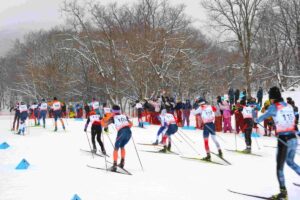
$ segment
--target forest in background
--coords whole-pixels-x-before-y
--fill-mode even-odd
[[[166,0],[140,0],[136,3],[121,5],[115,3],[104,5],[91,1],[83,5],[75,0],[66,0],[62,6],[61,10],[66,21],[64,26],[29,33],[21,40],[17,40],[6,56],[0,58],[0,109],[13,104],[18,100],[36,101],[42,98],[51,99],[55,96],[64,101],[90,101],[93,96],[102,102],[107,101],[112,104],[117,103],[124,107],[136,100],[157,95],[161,90],[165,90],[169,96],[173,96],[177,98],[192,98],[200,95],[211,101],[215,96],[227,93],[229,87],[242,90],[246,89],[249,94],[256,92],[260,86],[266,89],[277,84],[282,90],[289,90],[300,86],[300,1],[293,0],[199,0],[199,5],[204,7],[209,17],[210,26],[220,34],[220,38],[209,39],[203,34],[204,30],[194,27],[191,19],[184,11],[185,5],[172,5]]]

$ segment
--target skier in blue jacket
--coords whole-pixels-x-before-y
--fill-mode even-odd
[[[276,161],[277,163],[277,176],[279,183],[280,189],[280,193],[271,197],[271,199],[277,199],[284,200],[288,198],[287,191],[285,184],[284,170],[284,163],[286,162],[288,166],[292,168],[300,176],[300,166],[294,162],[297,146],[297,140],[295,132],[295,117],[293,107],[285,102],[284,101],[281,95],[281,93],[278,87],[272,87],[269,91],[269,98],[272,104],[269,107],[266,113],[254,121],[258,123],[269,117],[272,117],[274,121],[276,128],[276,132],[278,135],[278,149]]]

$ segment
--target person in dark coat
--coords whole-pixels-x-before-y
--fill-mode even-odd
[[[242,96],[241,100],[242,100],[246,101],[247,99],[246,89],[245,88],[242,92]]]
[[[234,103],[234,100],[235,96],[234,91],[232,87],[231,86],[228,92],[228,94],[230,106],[231,108]]]
[[[263,92],[263,91],[262,87],[259,87],[259,90],[257,92],[257,99],[258,103],[260,106],[261,108],[262,106]]]
[[[190,112],[192,108],[192,107],[191,103],[189,99],[186,99],[184,103],[182,104],[183,116],[182,125],[184,126],[186,120],[186,126],[189,126],[190,124]]]
[[[238,101],[240,97],[240,93],[239,89],[236,89],[234,93],[234,96],[235,100],[234,98],[235,104],[237,104],[237,100]]]

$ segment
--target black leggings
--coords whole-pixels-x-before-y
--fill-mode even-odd
[[[245,129],[244,127],[245,135],[245,140],[246,146],[251,148],[252,139],[251,138],[253,124],[253,120],[251,119],[246,119],[248,118],[244,119],[244,123]]]
[[[91,134],[92,138],[90,139],[92,139],[93,149],[97,149],[96,146],[95,137],[97,140],[97,141],[99,144],[101,148],[102,153],[104,151],[105,151],[104,145],[103,144],[101,140],[102,128],[101,126],[97,125],[92,125],[91,130]]]
[[[295,134],[292,134],[288,135],[281,135],[279,136],[278,145],[278,149],[276,159],[277,164],[276,168],[277,176],[279,182],[280,188],[284,189],[285,187],[285,180],[284,173],[283,171],[285,162],[297,173],[300,175],[300,168],[294,161],[297,146],[297,142]]]
[[[13,125],[13,129],[15,129],[15,124],[17,123],[16,129],[18,130],[19,126],[19,122],[20,116],[19,118],[20,113],[16,111],[14,118]]]

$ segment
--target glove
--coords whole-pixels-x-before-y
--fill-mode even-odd
[[[104,130],[107,134],[108,132],[108,127],[105,127]]]
[[[88,130],[85,128],[84,131],[85,132]]]

